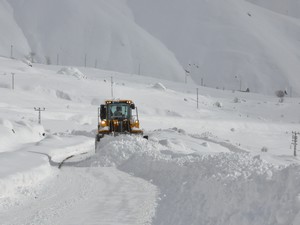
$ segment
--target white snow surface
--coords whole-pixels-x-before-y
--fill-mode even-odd
[[[193,0],[186,1],[177,0],[128,0],[129,6],[132,10],[138,24],[160,40],[172,51],[185,69],[189,71],[188,81],[192,78],[196,83],[208,86],[228,89],[243,90],[249,89],[254,92],[272,94],[279,89],[285,89],[295,95],[300,95],[300,81],[298,73],[300,66],[299,62],[300,48],[299,44],[300,24],[300,5],[299,0]]]
[[[299,132],[300,116],[300,99],[287,97],[282,100],[274,96],[214,89],[138,75],[81,67],[75,68],[87,77],[84,79],[74,79],[74,75],[64,75],[56,73],[63,67],[34,64],[32,68],[20,61],[0,57],[0,224],[10,225],[37,224],[128,224],[161,224],[184,225],[188,224],[271,225],[300,224],[300,176],[299,157],[294,157],[291,145],[292,131]],[[97,127],[97,111],[100,104],[110,98],[121,99],[132,99],[138,108],[140,122],[145,134],[149,136],[149,140],[136,136],[121,135],[116,137],[107,136],[101,140],[96,151],[94,147],[95,131]],[[41,124],[38,124],[38,113],[33,107],[45,108],[41,115]],[[11,72],[15,74],[15,82],[13,90]],[[111,94],[111,77],[113,77],[113,98]],[[199,92],[197,109],[196,87]],[[216,101],[222,106],[216,108]]]

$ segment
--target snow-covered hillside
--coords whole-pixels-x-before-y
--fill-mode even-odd
[[[20,61],[0,57],[0,222],[6,225],[41,224],[137,224],[166,224],[181,225],[192,224],[269,225],[300,224],[299,192],[299,157],[294,157],[290,145],[293,131],[299,131],[299,122],[300,98],[286,98],[282,100],[275,97],[213,89],[137,75],[127,74],[88,68],[71,68],[34,64],[32,68]],[[104,100],[111,98],[111,75],[114,79],[113,92],[115,98],[132,99],[138,107],[140,121],[145,133],[149,135],[149,140],[134,136],[105,137],[100,142],[95,152],[94,145],[95,130],[97,126],[97,109]],[[45,108],[41,115],[42,125],[38,125],[38,113],[34,108]],[[199,110],[196,105],[196,88],[199,88]],[[11,73],[15,74],[14,91],[11,87],[12,78]],[[75,156],[61,164],[68,156]]]
[[[1,33],[0,38],[0,55],[3,56],[10,57],[11,55],[11,47],[13,44],[13,55],[11,56],[18,58],[23,57],[30,52],[30,48],[28,44],[27,40],[24,35],[21,28],[18,26],[14,19],[13,14],[13,10],[11,6],[4,0],[0,1],[0,29]]]
[[[76,0],[26,0],[28,1],[3,0],[0,6],[0,10],[6,13],[0,17],[7,17],[0,22],[1,35],[4,39],[3,42],[0,38],[0,54],[10,56],[10,46],[13,45],[15,50],[27,55],[32,52],[35,60],[39,62],[51,64],[86,66],[123,72],[139,74],[155,77],[164,77],[171,80],[184,81],[184,71],[172,53],[159,41],[153,37],[135,23],[125,1],[114,0],[110,1],[100,0],[90,0],[86,1]],[[20,32],[21,36],[13,30],[23,30],[24,35]],[[25,44],[29,43],[30,49]],[[10,28],[10,24],[15,25]]]
[[[299,41],[300,33],[300,19],[293,17],[288,17],[276,12],[281,6],[292,15],[300,15],[299,1],[295,0],[289,1],[250,1],[260,5],[252,4],[245,0],[215,0],[211,1],[203,0],[192,0],[188,1],[174,0],[155,1],[149,0],[128,0],[128,4],[133,11],[137,22],[164,43],[167,47],[173,51],[183,66],[190,71],[193,78],[199,85],[203,79],[204,84],[210,87],[216,87],[236,90],[249,88],[251,91],[272,94],[279,89],[285,89],[295,95],[300,93],[300,81],[298,73],[300,69],[299,57],[300,53]],[[193,65],[189,68],[188,63]]]

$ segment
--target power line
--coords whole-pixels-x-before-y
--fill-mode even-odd
[[[44,109],[46,108],[39,108],[41,107],[38,108],[34,107],[34,110],[39,112],[38,117],[38,123],[41,124],[41,112],[46,110]]]
[[[296,136],[300,134],[299,132],[292,132],[292,145],[294,145],[294,156],[297,156],[297,146],[298,136]]]

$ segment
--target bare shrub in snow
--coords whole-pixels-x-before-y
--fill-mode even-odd
[[[262,146],[261,152],[268,152],[268,148],[264,146],[263,148]]]
[[[56,90],[56,95],[58,98],[71,101],[71,97],[66,93],[62,91],[58,90]]]
[[[285,96],[285,91],[281,90],[277,90],[275,93],[277,97],[282,98]]]
[[[283,103],[284,101],[284,96],[287,95],[287,92],[283,90],[277,90],[275,93],[276,95],[279,99],[279,103]]]
[[[215,106],[219,108],[223,107],[222,106],[222,103],[221,103],[218,101],[214,103],[214,107]]]
[[[209,146],[208,142],[203,142],[201,145],[205,147],[209,147]]]

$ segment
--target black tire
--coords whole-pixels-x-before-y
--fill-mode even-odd
[[[95,150],[97,150],[98,141],[99,143],[101,138],[98,133],[95,138]]]
[[[143,138],[148,140],[149,136],[148,138],[148,135],[144,135]]]

